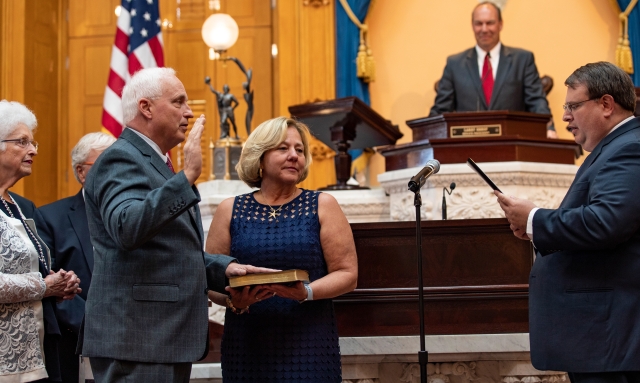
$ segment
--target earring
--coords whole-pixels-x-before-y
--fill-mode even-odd
[[[262,168],[259,168],[259,177],[262,178]]]

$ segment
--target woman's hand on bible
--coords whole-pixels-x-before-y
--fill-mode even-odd
[[[239,309],[242,309],[262,300],[270,298],[273,296],[273,292],[263,285],[256,285],[254,286],[245,286],[241,288],[232,288],[228,286],[224,289],[230,294],[233,306]]]
[[[269,289],[276,295],[281,297],[295,300],[300,301],[304,300],[307,296],[307,292],[302,281],[299,281],[294,284],[290,285],[286,284],[273,284],[269,285]]]

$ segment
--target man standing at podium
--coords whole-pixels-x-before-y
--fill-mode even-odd
[[[448,57],[444,72],[439,82],[435,102],[430,111],[430,117],[447,112],[456,112],[498,110],[523,111],[544,114],[551,114],[534,59],[533,53],[522,49],[503,46],[500,41],[500,32],[503,26],[501,11],[494,3],[488,1],[477,4],[472,14],[472,26],[477,43],[475,47]],[[547,138],[557,138],[556,130],[550,120],[547,132]]]
[[[611,63],[597,62],[578,68],[564,83],[568,86],[563,118],[578,144],[591,153],[580,167],[573,182],[558,209],[538,209],[529,201],[506,196],[495,192],[516,237],[533,241],[537,254],[529,279],[529,322],[532,365],[540,370],[568,371],[572,383],[621,382],[640,382],[640,215],[640,119],[633,117],[636,101],[634,86],[628,74]]]

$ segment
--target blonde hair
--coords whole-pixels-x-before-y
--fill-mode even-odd
[[[297,183],[301,182],[307,177],[309,168],[312,160],[309,148],[309,139],[310,133],[308,127],[303,123],[287,117],[278,117],[261,123],[250,135],[244,146],[238,163],[236,168],[239,178],[251,187],[260,187],[262,180],[260,169],[261,161],[267,151],[275,148],[285,140],[287,136],[287,130],[290,126],[296,128],[301,137],[304,149],[305,163],[304,169],[301,173]]]

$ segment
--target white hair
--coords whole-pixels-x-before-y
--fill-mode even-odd
[[[0,103],[0,140],[4,140],[21,124],[25,125],[33,134],[37,126],[37,120],[34,113],[21,103],[13,101],[2,100]],[[4,151],[6,148],[6,143],[0,143],[0,151]]]
[[[138,112],[138,101],[143,98],[154,99],[161,97],[162,93],[162,88],[165,79],[172,76],[176,76],[175,70],[171,68],[162,67],[160,68],[149,68],[143,69],[135,73],[128,83],[124,87],[122,93],[122,100],[123,120],[124,124],[130,123],[136,116]]]
[[[77,166],[85,162],[89,156],[92,150],[102,152],[117,140],[111,135],[99,132],[95,132],[87,134],[81,138],[71,151],[72,166],[76,180],[80,181],[77,171]]]

